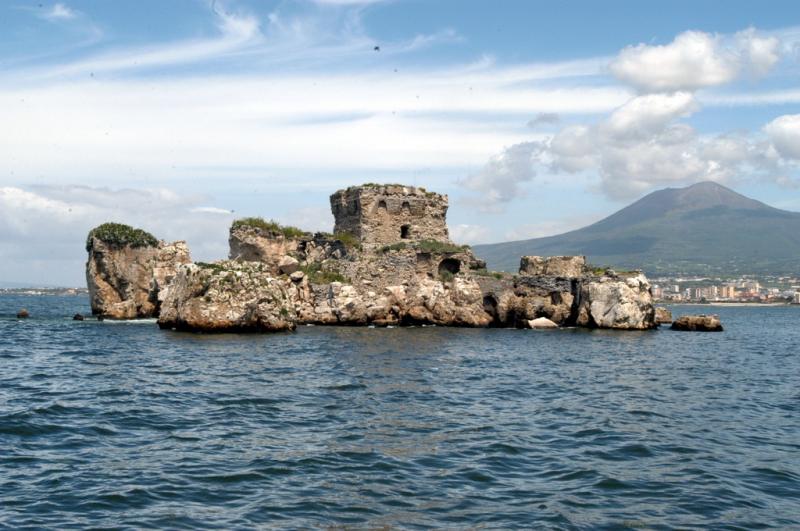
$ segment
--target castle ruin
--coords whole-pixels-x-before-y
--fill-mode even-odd
[[[427,191],[423,188],[398,185],[376,185],[368,184],[337,191],[330,197],[331,207],[335,220],[334,233],[348,233],[358,238],[364,248],[369,249],[401,242],[415,242],[426,240],[450,242],[446,221],[448,202],[447,196]]]

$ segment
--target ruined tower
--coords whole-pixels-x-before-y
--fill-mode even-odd
[[[446,219],[448,204],[447,196],[427,191],[423,188],[398,185],[382,185],[368,184],[337,191],[330,197],[332,212],[335,219],[334,233],[346,232],[358,237],[364,248],[373,248],[405,241],[413,242],[423,240],[449,241]]]

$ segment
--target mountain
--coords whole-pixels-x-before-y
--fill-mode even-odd
[[[590,263],[621,268],[640,268],[650,275],[707,274],[800,274],[800,213],[781,210],[744,196],[714,182],[703,182],[684,188],[668,188],[654,192],[604,219],[587,227],[555,236],[526,240],[474,246],[475,253],[487,261],[489,269],[517,271],[520,255],[586,255]]]

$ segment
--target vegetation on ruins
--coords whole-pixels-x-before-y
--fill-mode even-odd
[[[156,247],[158,244],[158,239],[151,234],[141,229],[137,229],[124,224],[108,222],[98,226],[90,231],[87,237],[86,246],[86,250],[90,251],[92,247],[92,241],[94,237],[107,244],[117,246],[123,246],[128,245],[135,248],[144,247]]]
[[[415,249],[422,252],[431,253],[450,254],[464,252],[471,248],[467,245],[458,245],[451,243],[428,239],[415,242],[399,242],[381,247],[377,252],[384,253],[395,251],[404,250],[408,248]]]
[[[336,272],[329,271],[321,269],[321,264],[317,263],[311,263],[300,267],[300,269],[308,278],[309,282],[316,284],[325,284],[333,282],[350,283],[348,278]]]
[[[297,238],[309,236],[309,233],[299,228],[292,226],[284,226],[274,220],[266,220],[260,217],[248,217],[240,219],[234,221],[231,228],[234,230],[241,228],[253,228],[268,232],[275,234],[281,234],[287,238]]]

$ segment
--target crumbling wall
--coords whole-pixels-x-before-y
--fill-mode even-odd
[[[449,236],[446,224],[446,215],[448,207],[447,196],[429,192],[424,189],[397,185],[364,185],[337,191],[330,198],[332,211],[335,219],[334,233],[346,232],[356,236],[364,247],[369,249],[404,241],[412,242],[426,240],[449,242]]]

